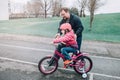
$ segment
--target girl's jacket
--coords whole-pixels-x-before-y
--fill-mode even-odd
[[[53,40],[54,43],[58,43],[63,42],[67,45],[65,46],[75,47],[73,48],[78,48],[77,41],[76,43],[75,35],[72,29],[71,31],[67,33],[63,36],[60,37]]]

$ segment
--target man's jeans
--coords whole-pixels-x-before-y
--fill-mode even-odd
[[[78,49],[80,52],[82,40],[82,36],[77,36],[77,39]]]
[[[63,47],[61,50],[61,52],[64,56],[66,61],[67,60],[71,60],[71,58],[69,54],[71,52],[72,53],[76,53],[76,49],[71,47]]]

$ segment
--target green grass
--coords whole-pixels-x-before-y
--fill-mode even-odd
[[[14,20],[4,21],[0,21],[0,33],[6,33],[15,34],[28,35],[43,36],[51,37],[58,31],[56,30],[59,24],[59,20],[58,20],[59,18],[56,19],[56,18],[39,19],[40,18],[32,18],[28,19],[20,19]]]
[[[5,21],[0,21],[0,33],[7,33],[14,34],[29,35],[40,36],[51,37],[55,37],[53,36],[57,33],[57,29],[59,25],[59,20],[60,22],[61,18],[46,18],[48,19],[40,18],[29,18],[27,19],[20,19]],[[89,16],[88,16],[85,18],[81,18],[81,20],[84,26],[83,37],[84,40],[92,40],[103,41],[116,42],[120,42],[120,13],[115,13],[113,14],[103,14],[95,15],[95,16],[93,24],[92,31],[88,31],[89,29]]]
[[[94,20],[92,30],[91,32],[87,30],[89,30],[89,23],[88,25],[89,21],[89,17],[83,18],[81,19],[83,23],[85,29],[83,33],[84,36],[83,36],[85,40],[96,40],[105,41],[116,42],[120,42],[120,13],[116,13],[112,14],[102,14],[96,15]]]

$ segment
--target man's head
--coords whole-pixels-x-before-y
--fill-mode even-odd
[[[70,17],[69,9],[64,7],[65,8],[61,8],[60,13],[61,16],[65,19],[69,19]]]

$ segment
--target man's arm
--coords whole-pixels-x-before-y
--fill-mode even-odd
[[[60,27],[62,23],[62,19],[59,24],[58,30],[56,36],[55,34],[55,38],[61,37],[59,36],[62,34],[60,28]]]
[[[78,34],[82,33],[83,29],[84,29],[80,19],[78,18],[76,18],[75,21],[76,27],[78,28],[75,33],[76,35],[80,35]]]

